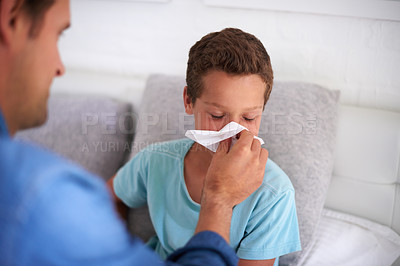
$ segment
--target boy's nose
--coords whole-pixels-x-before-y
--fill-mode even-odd
[[[235,122],[239,124],[240,124],[240,118],[238,117],[230,117],[230,121],[228,122]]]

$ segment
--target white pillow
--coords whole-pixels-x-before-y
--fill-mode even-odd
[[[344,265],[348,266],[352,265],[359,266],[359,265],[368,266],[385,265],[390,266],[400,255],[400,236],[389,227],[355,216],[327,209],[323,209],[322,215],[316,231],[314,241],[310,250],[303,258],[299,265],[307,266],[322,265]]]

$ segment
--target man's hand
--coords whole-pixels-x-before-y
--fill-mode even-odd
[[[229,151],[230,143],[230,139],[221,142],[216,153],[213,158],[207,173],[202,194],[200,215],[198,224],[196,228],[196,232],[207,230],[211,230],[221,234],[229,243],[229,232],[232,213],[232,208],[244,200],[260,186],[263,180],[265,167],[268,157],[268,153],[266,149],[261,148],[261,143],[248,131],[242,131],[239,139]]]
[[[263,180],[266,162],[268,157],[268,153],[266,149],[261,148],[261,144],[258,140],[254,139],[252,134],[248,131],[242,131],[239,139],[229,151],[230,139],[222,142],[212,160],[205,181],[203,195],[203,200],[211,200],[216,203],[227,205],[232,208],[244,200],[260,186]]]

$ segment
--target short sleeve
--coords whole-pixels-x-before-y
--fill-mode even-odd
[[[300,250],[301,249],[298,225],[295,202],[294,191],[290,189],[277,196],[273,204],[260,210],[256,209],[254,214],[252,214],[246,227],[246,233],[239,246],[237,253],[239,258],[258,260],[263,260],[276,258],[282,255]]]
[[[119,170],[113,182],[114,191],[118,198],[122,200],[126,205],[132,208],[139,207],[145,205],[147,201],[147,191],[146,187],[147,179],[147,173],[148,157],[145,151],[141,151]]]

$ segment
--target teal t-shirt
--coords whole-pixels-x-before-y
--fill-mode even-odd
[[[151,239],[152,245],[164,259],[175,250],[184,246],[193,235],[197,224],[200,209],[200,205],[192,200],[186,186],[183,173],[184,159],[188,151],[194,142],[188,138],[174,141],[153,144],[147,147],[139,153],[123,167],[119,170],[114,181],[114,189],[117,196],[127,205],[133,208],[147,204],[152,222],[158,237]],[[230,236],[231,247],[235,250],[239,258],[251,260],[261,260],[272,259],[301,249],[293,186],[287,176],[272,160],[268,158],[263,182],[261,186],[243,202],[234,207],[231,225]],[[274,262],[277,266],[278,259]]]

